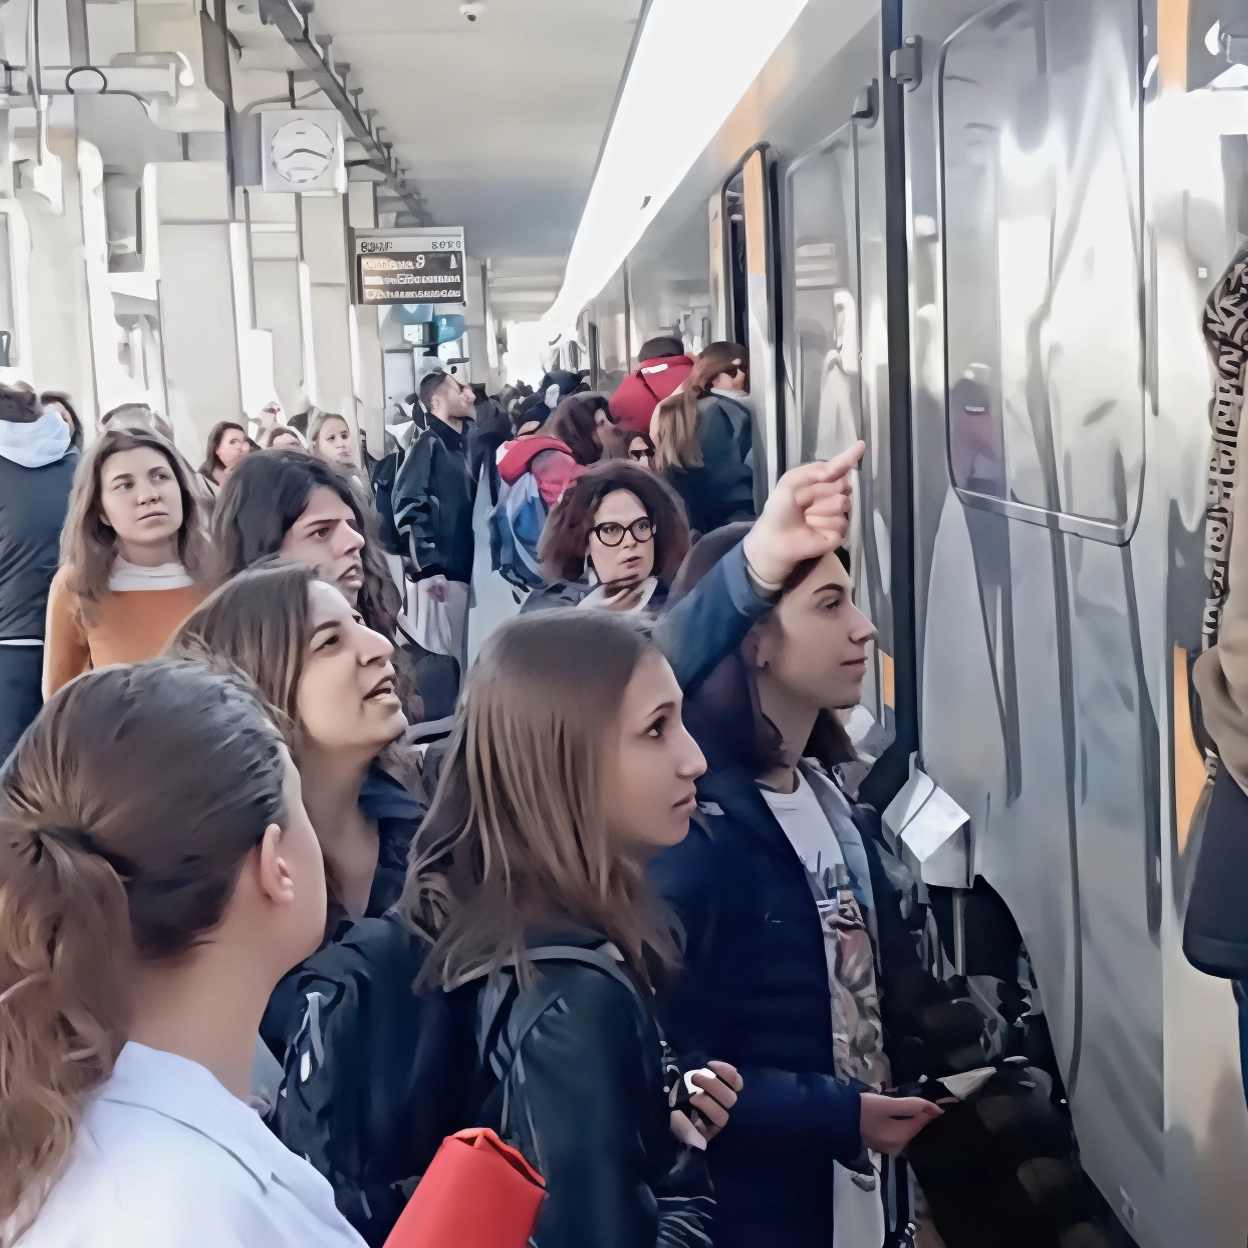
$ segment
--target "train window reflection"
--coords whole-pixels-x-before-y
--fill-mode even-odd
[[[745,189],[744,172],[738,172],[726,186],[724,192],[724,215],[728,276],[728,315],[732,333],[731,340],[749,346],[748,289],[748,265],[746,251],[745,208]]]
[[[888,461],[873,428],[866,429],[861,357],[862,307],[859,159],[857,129],[850,123],[793,165],[788,173],[787,276],[790,308],[789,351],[796,391],[801,460],[829,459],[863,436],[870,444],[863,472],[858,475],[849,545],[861,606],[880,632],[879,650],[863,690],[863,706],[879,730],[874,746],[891,740],[891,651],[893,635],[889,591],[891,575],[886,504]],[[874,743],[868,739],[857,744],[870,753]]]
[[[944,50],[940,78],[949,455],[954,483],[967,494],[998,499],[1122,528],[1134,518],[1143,453],[1139,136],[1129,4],[1088,6],[1080,0],[1021,0],[969,22]]]
[[[856,161],[852,127],[847,127],[793,169],[790,179],[795,357],[801,421],[801,456],[803,461],[833,456],[861,436],[861,397],[858,334],[859,283]]]

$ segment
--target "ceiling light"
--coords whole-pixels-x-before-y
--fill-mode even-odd
[[[571,252],[561,293],[543,320],[558,330],[573,323],[584,304],[602,289],[754,81],[809,1],[801,0],[651,0]],[[674,84],[679,84],[679,98],[698,102],[684,113],[674,106]]]

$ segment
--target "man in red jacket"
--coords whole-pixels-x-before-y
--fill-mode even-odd
[[[686,382],[693,368],[693,359],[685,354],[681,340],[665,336],[649,340],[641,348],[639,369],[624,379],[610,400],[610,409],[618,427],[630,433],[649,432],[654,410],[661,401],[671,395]]]

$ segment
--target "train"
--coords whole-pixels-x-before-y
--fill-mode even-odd
[[[605,389],[635,365],[642,341],[676,333],[691,351],[725,338],[748,347],[760,492],[786,468],[864,438],[868,448],[856,485],[852,556],[861,600],[879,630],[878,654],[860,713],[877,759],[865,790],[886,805],[920,774],[964,816],[965,879],[929,890],[948,900],[939,948],[969,980],[1004,957],[1026,966],[1072,1115],[1080,1163],[1123,1230],[1143,1248],[1242,1246],[1248,1221],[1248,1130],[1231,984],[1199,974],[1182,956],[1182,930],[1211,755],[1190,683],[1210,584],[1206,539],[1215,379],[1202,312],[1248,238],[1248,11],[1229,0],[813,0],[563,343],[564,359]]]

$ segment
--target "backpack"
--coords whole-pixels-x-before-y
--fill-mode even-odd
[[[361,921],[340,943],[324,947],[299,969],[297,988],[308,1004],[298,1032],[287,1050],[283,1082],[270,1123],[285,1146],[311,1163],[331,1183],[338,1208],[370,1246],[380,1247],[393,1228],[412,1191],[446,1136],[472,1123],[475,1046],[471,994],[431,990],[417,996],[412,987],[430,946],[392,916]]]
[[[398,448],[373,463],[369,471],[369,475],[374,494],[374,503],[380,541],[387,553],[396,556],[407,554],[406,546],[396,527],[391,494],[404,452]]]
[[[506,966],[481,989],[478,977],[448,992],[430,990],[419,996],[411,989],[430,946],[390,915],[358,923],[343,942],[322,949],[302,967],[298,987],[308,1002],[304,1018],[286,1057],[284,1078],[270,1124],[281,1141],[330,1180],[338,1208],[372,1248],[381,1248],[445,1137],[476,1122],[488,1097],[484,1084],[496,1081],[494,1094],[505,1098],[510,1064],[531,1028],[559,999],[560,989],[545,978],[518,992],[504,1028],[496,1024],[515,980]],[[646,1009],[636,987],[614,960],[602,952],[571,946],[547,946],[527,951],[533,963],[580,961],[628,986],[641,1013]]]
[[[488,522],[492,568],[518,589],[527,591],[542,587],[546,583],[541,571],[537,552],[548,509],[541,495],[537,480],[531,471],[524,473],[514,484],[502,486],[498,503],[489,511]]]

